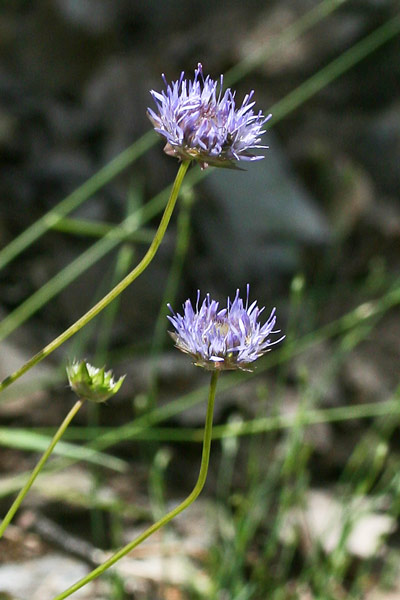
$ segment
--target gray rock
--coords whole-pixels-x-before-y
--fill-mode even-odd
[[[89,572],[89,568],[83,563],[65,556],[55,554],[24,562],[4,564],[0,568],[0,592],[10,594],[21,600],[50,600],[56,595],[84,576]],[[93,597],[94,588],[96,584],[89,584],[74,594],[75,600],[88,600]],[[101,596],[95,595],[99,600]]]
[[[35,409],[42,403],[46,393],[44,390],[47,382],[51,381],[54,376],[54,370],[46,364],[42,363],[37,365],[34,369],[26,373],[16,382],[2,392],[0,403],[0,415],[11,417],[19,416]],[[18,369],[30,358],[30,354],[8,340],[1,341],[0,364],[0,382]]]
[[[388,110],[372,118],[365,120],[363,129],[357,137],[355,141],[354,148],[359,157],[368,169],[369,172],[384,192],[397,195],[400,187],[400,173],[399,169],[400,159],[400,105],[398,104],[393,106]]]
[[[196,210],[200,232],[208,259],[236,285],[249,281],[269,278],[275,273],[294,273],[299,265],[301,246],[324,246],[329,242],[330,231],[324,215],[294,175],[275,137],[269,131],[266,137],[271,149],[266,151],[266,159],[249,165],[247,174],[216,169],[206,180],[205,187],[211,199],[203,211]]]
[[[101,34],[112,28],[115,24],[118,13],[118,3],[113,2],[113,0],[54,0],[54,4],[59,13],[68,25],[82,29],[91,34]]]

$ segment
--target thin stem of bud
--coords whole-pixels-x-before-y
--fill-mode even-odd
[[[183,511],[196,500],[203,488],[206,480],[208,469],[211,445],[214,405],[216,389],[219,372],[213,370],[210,383],[207,412],[204,433],[201,464],[198,479],[195,486],[190,494],[184,501],[158,521],[151,526],[134,540],[126,545],[86,576],[62,593],[56,596],[53,600],[63,600],[102,574],[109,568],[135,548],[154,533],[164,526]]]
[[[42,456],[26,483],[19,493],[0,525],[0,538],[2,537],[6,529],[10,523],[32,485],[50,456],[54,448],[64,433],[70,423],[83,404],[83,400],[78,400],[71,409],[55,434],[49,446]]]

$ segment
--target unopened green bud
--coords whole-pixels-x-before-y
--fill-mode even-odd
[[[112,371],[105,371],[105,367],[99,368],[94,367],[84,360],[76,361],[66,367],[67,374],[69,382],[71,388],[79,398],[93,401],[99,403],[104,402],[118,392],[125,378],[125,374],[118,381],[114,381]]]

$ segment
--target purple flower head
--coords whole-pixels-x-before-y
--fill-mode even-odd
[[[235,93],[229,88],[222,92],[223,82],[222,74],[219,83],[208,76],[204,78],[201,65],[199,62],[193,81],[185,79],[183,71],[178,80],[169,85],[163,75],[166,90],[160,93],[154,90],[150,92],[157,106],[158,114],[148,107],[148,115],[157,133],[165,137],[167,141],[163,151],[182,160],[197,160],[203,168],[210,166],[237,168],[237,161],[255,161],[265,157],[255,155],[250,151],[255,148],[268,148],[259,144],[265,122],[272,116],[264,117],[260,110],[257,114],[253,110],[253,91],[246,95],[240,107],[236,108]]]
[[[261,325],[258,319],[264,308],[259,309],[255,300],[249,307],[248,299],[249,295],[249,286],[247,286],[247,297],[245,305],[239,294],[239,289],[232,303],[228,297],[226,308],[220,309],[219,303],[211,299],[208,293],[199,307],[200,291],[198,293],[195,311],[189,299],[183,305],[184,315],[176,314],[168,304],[173,316],[167,317],[175,328],[175,332],[169,332],[177,348],[191,356],[195,365],[203,367],[209,370],[250,370],[249,365],[269,350],[271,346],[282,340],[284,336],[272,342],[269,335],[279,333],[274,327],[276,322],[275,308],[271,313],[265,324]]]

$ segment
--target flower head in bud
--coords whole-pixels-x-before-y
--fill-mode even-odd
[[[93,401],[99,403],[104,402],[118,392],[125,378],[125,374],[118,381],[114,381],[113,375],[112,371],[105,371],[105,367],[97,368],[93,366],[84,360],[80,361],[74,361],[66,367],[67,374],[69,382],[71,388],[79,398]]]
[[[276,320],[274,308],[264,325],[260,324],[259,317],[263,310],[258,308],[256,301],[249,306],[248,300],[249,294],[249,286],[247,286],[247,296],[246,303],[240,298],[238,290],[232,303],[228,297],[226,308],[220,309],[219,303],[211,299],[208,293],[199,307],[200,291],[198,295],[195,311],[189,299],[183,305],[184,315],[176,314],[169,305],[172,315],[167,317],[175,328],[175,332],[169,332],[177,348],[192,357],[195,365],[200,366],[208,370],[250,370],[250,365],[258,358],[270,350],[271,346],[282,340],[284,336],[272,342],[269,335],[279,333],[279,330],[274,330]]]
[[[241,105],[236,107],[235,92],[229,88],[222,92],[223,76],[221,75],[219,84],[208,76],[204,78],[200,62],[194,74],[194,80],[186,80],[182,71],[179,80],[168,84],[163,74],[163,79],[167,89],[160,93],[153,90],[150,92],[157,107],[157,113],[148,107],[148,115],[156,131],[167,140],[164,150],[167,154],[177,157],[182,160],[197,160],[203,169],[209,166],[237,168],[238,161],[255,161],[265,157],[254,155],[251,151],[256,148],[268,148],[259,144],[261,135],[266,131],[262,128],[271,115],[265,118],[261,111],[256,114],[253,110],[253,91],[246,95]]]

